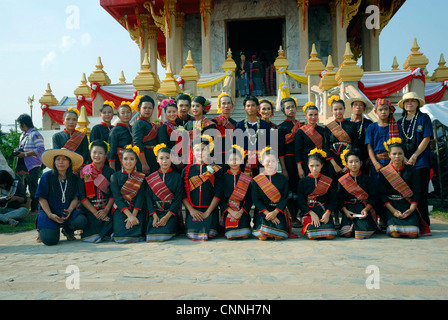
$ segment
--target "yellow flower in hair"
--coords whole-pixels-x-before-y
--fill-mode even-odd
[[[122,101],[120,105],[120,106],[123,105],[128,105],[131,109],[132,111],[133,108],[131,104],[131,102],[127,101]]]
[[[338,96],[332,96],[328,99],[328,103],[330,107],[334,101],[339,101],[340,99],[340,97]]]
[[[307,108],[313,106],[315,106],[314,102],[310,101],[311,102],[307,102],[302,109],[304,114],[305,113],[306,113]]]
[[[168,147],[165,145],[167,144],[162,143],[160,144],[159,144],[153,148],[155,149],[153,151],[155,155],[156,157],[160,149]]]
[[[228,93],[224,92],[223,92],[218,96],[218,100],[217,113],[221,114],[219,113],[221,113],[221,107],[220,109],[221,103],[221,98],[225,96],[231,97],[230,96]]]
[[[114,109],[115,109],[115,105],[114,102],[110,101],[106,101],[108,100],[104,101],[103,105],[108,105]]]
[[[87,128],[79,128],[81,129],[76,129],[79,131],[85,134],[87,133]]]
[[[345,149],[340,156],[342,163],[345,166],[347,166],[346,158],[346,154],[351,150],[349,149]]]
[[[214,148],[214,144],[213,139],[211,136],[207,135],[201,135],[201,139],[207,139],[209,142],[208,147],[209,145],[209,151],[211,154]]]
[[[259,152],[259,157],[260,161],[262,161],[264,153],[267,151],[271,150],[272,148],[269,146],[266,147]]]
[[[243,159],[244,157],[245,159],[246,153],[246,151],[240,146],[235,144],[231,146],[233,147],[231,148],[238,150],[240,153]]]
[[[80,113],[78,109],[73,107],[70,107],[66,110],[71,111],[75,112],[79,117]]]
[[[139,106],[141,98],[145,95],[138,95],[134,100],[133,102],[129,104],[133,110],[134,109],[137,112],[139,112]]]
[[[311,150],[309,154],[310,155],[316,154],[316,153],[320,154],[323,158],[326,158],[327,156],[326,152],[320,149],[316,148],[312,150]]]
[[[383,144],[386,150],[389,152],[389,146],[393,144],[397,144],[396,143],[400,144],[402,143],[402,139],[397,137],[396,138],[392,138],[387,141],[386,140]]]
[[[125,149],[130,149],[134,151],[135,154],[136,152],[137,157],[140,153],[140,148],[139,150],[138,146],[135,146],[129,145],[125,147],[127,148]]]

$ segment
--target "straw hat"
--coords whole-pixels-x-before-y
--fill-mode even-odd
[[[358,101],[360,101],[364,103],[365,104],[365,108],[364,113],[367,114],[371,112],[374,108],[374,106],[372,102],[366,97],[363,95],[358,94],[358,95],[355,96],[349,99],[346,99],[345,102],[346,106],[350,106],[351,107],[353,102]]]
[[[423,107],[421,106],[425,105],[425,100],[419,97],[417,93],[415,92],[409,92],[405,94],[404,94],[402,98],[398,103],[398,105],[402,110],[405,101],[408,100],[414,99],[419,101],[419,107]]]
[[[60,156],[61,155],[66,157],[70,159],[72,163],[72,169],[75,170],[79,168],[83,163],[83,157],[75,152],[69,150],[65,148],[60,148],[62,149],[49,149],[43,152],[41,156],[42,161],[45,166],[51,169],[53,169],[54,159],[56,156]]]

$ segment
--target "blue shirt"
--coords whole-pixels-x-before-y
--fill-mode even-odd
[[[412,141],[414,148],[411,150],[406,150],[405,155],[408,160],[418,147],[424,138],[428,137],[433,138],[433,132],[432,123],[430,118],[427,114],[419,112],[415,124],[410,120],[406,120],[402,118],[397,121],[401,127],[400,133],[401,133],[404,143]],[[431,151],[429,143],[426,148],[418,157],[414,167],[417,169],[426,168],[431,168]],[[411,138],[413,139],[408,140],[407,137]]]
[[[377,122],[375,122],[367,127],[366,135],[365,140],[365,144],[371,146],[375,154],[376,155],[381,154],[387,151],[384,146],[385,141],[389,140],[389,126],[387,125],[384,127],[379,126]],[[377,160],[380,164],[384,166],[389,164],[390,160]],[[400,125],[398,125],[398,129],[400,138],[402,138]]]

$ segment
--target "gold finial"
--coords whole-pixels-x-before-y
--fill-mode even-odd
[[[95,66],[96,68],[88,78],[88,79],[90,83],[94,82],[98,82],[101,85],[107,85],[111,83],[111,81],[107,74],[103,69],[103,65],[101,59],[101,57],[97,57],[97,62]]]
[[[329,55],[328,58],[327,64],[324,75],[323,75],[321,80],[319,83],[319,87],[322,91],[330,89],[335,87],[338,86],[338,82],[336,80],[336,73],[334,70],[334,66],[331,55]]]
[[[350,43],[348,41],[346,44],[346,48],[344,56],[344,60],[340,66],[336,74],[336,81],[340,84],[343,82],[357,82],[360,80],[364,73],[363,69],[357,65],[357,62],[353,58],[353,54],[350,47]]]
[[[230,47],[227,52],[227,57],[223,64],[222,63],[222,68],[225,73],[228,70],[235,72],[237,67],[235,62],[234,61],[232,57],[232,53],[230,49]]]
[[[198,81],[200,77],[200,75],[193,63],[194,62],[192,58],[191,50],[189,50],[188,53],[187,58],[186,60],[187,64],[183,66],[183,67],[179,74],[181,78],[185,81]]]
[[[154,73],[150,69],[150,64],[148,58],[148,53],[145,54],[143,61],[141,65],[141,69],[138,74],[133,81],[134,88],[138,91],[149,91],[156,92],[160,87],[160,83],[158,79]]]
[[[433,76],[432,74],[431,80],[435,82],[439,82],[444,81],[448,79],[448,67],[444,64],[446,64],[446,62],[444,58],[444,54],[442,53],[440,56],[440,58],[438,64],[439,65],[437,69],[435,70]]]
[[[392,66],[392,71],[398,71],[399,69],[398,70],[399,65],[397,61],[397,57],[395,55]]]
[[[52,93],[51,86],[50,88],[50,83],[48,83],[44,94],[43,95],[39,100],[39,102],[41,105],[45,104],[49,106],[54,106],[58,105],[59,102],[58,101]]]
[[[420,47],[418,45],[417,40],[415,37],[413,40],[413,44],[411,49],[411,53],[406,60],[403,66],[404,70],[411,70],[417,67],[424,69],[430,61],[419,51]]]
[[[275,61],[274,64],[274,66],[278,72],[281,68],[284,68],[284,70],[287,70],[289,63],[288,61],[284,55],[284,51],[281,45],[278,51],[278,56]]]
[[[167,67],[165,75],[165,79],[162,82],[158,91],[159,93],[164,94],[168,96],[174,97],[175,96],[182,91],[179,86],[176,79],[173,76],[173,75],[170,62],[167,62]]]
[[[90,130],[87,126],[91,123],[89,122],[87,114],[86,109],[84,105],[81,106],[80,115],[78,119],[78,128],[82,131],[86,132],[87,136],[88,135],[90,134]]]
[[[309,76],[310,75],[317,75],[321,74],[321,72],[325,70],[325,67],[322,62],[318,57],[318,55],[315,44],[312,44],[312,49],[310,54],[310,58],[307,63],[304,70],[305,75]]]
[[[119,80],[118,84],[126,84],[126,78],[125,78],[123,70],[121,70],[120,75],[121,76],[117,79]]]
[[[75,89],[74,94],[77,96],[82,95],[86,98],[92,97],[91,96],[91,89],[89,85],[87,85],[87,82],[85,73],[83,73],[81,81],[81,84]]]

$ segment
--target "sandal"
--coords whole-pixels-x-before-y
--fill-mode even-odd
[[[62,233],[65,237],[66,235],[66,237],[68,241],[72,241],[76,240],[75,235],[74,237],[74,232],[70,232],[70,233],[63,229],[62,228]]]
[[[18,225],[19,221],[16,220],[11,218],[9,222],[7,223],[11,226],[14,227]]]

